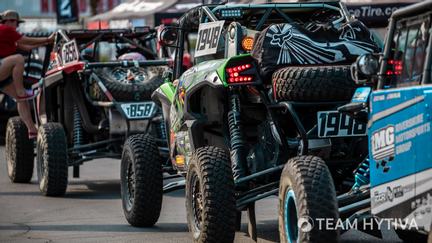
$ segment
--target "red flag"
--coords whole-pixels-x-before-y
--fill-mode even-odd
[[[48,13],[49,11],[49,1],[47,0],[42,0],[40,1],[41,7],[41,12],[44,13]]]
[[[85,13],[87,10],[87,4],[88,6],[87,0],[80,0],[79,3],[79,10],[81,13]]]

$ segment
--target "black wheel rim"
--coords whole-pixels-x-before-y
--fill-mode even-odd
[[[134,203],[135,191],[135,173],[132,161],[131,160],[128,156],[127,158],[127,162],[126,177],[126,187],[127,185],[126,192],[126,208],[129,212],[130,211]]]
[[[202,223],[203,201],[201,188],[200,181],[198,176],[195,172],[192,176],[191,185],[190,183],[191,191],[191,203],[193,215],[193,224],[194,230],[196,234],[199,234],[201,230]]]

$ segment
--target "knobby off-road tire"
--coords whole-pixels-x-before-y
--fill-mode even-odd
[[[429,232],[429,237],[425,234],[419,232],[406,230],[398,229],[395,230],[395,231],[398,236],[402,241],[407,243],[416,242],[425,242],[432,243],[430,234]]]
[[[280,69],[273,73],[272,80],[276,99],[283,101],[342,101],[351,99],[356,87],[355,83],[351,77],[350,70],[350,66],[293,66]]]
[[[320,229],[317,218],[333,219],[334,225],[338,217],[338,209],[335,189],[331,175],[324,161],[318,157],[312,156],[299,156],[289,160],[285,166],[281,176],[279,191],[279,233],[281,242],[300,242],[304,243],[313,242],[337,242],[339,234],[338,231],[332,230]]]
[[[46,196],[62,196],[65,194],[68,182],[67,144],[65,132],[61,124],[57,123],[46,123],[39,127],[37,142],[37,167],[39,186],[41,193]]]
[[[428,234],[428,236],[427,243],[432,243],[432,228],[430,228],[430,230]]]
[[[136,134],[127,139],[123,148],[123,152],[121,162],[121,191],[122,203],[124,214],[127,220],[132,226],[141,227],[149,227],[154,225],[157,221],[160,215],[162,202],[163,190],[163,178],[161,160],[157,144],[151,136],[142,134]]]
[[[233,242],[236,228],[236,210],[234,188],[234,182],[229,158],[226,152],[219,148],[211,146],[207,146],[197,149],[194,153],[188,167],[186,182],[186,203],[188,227],[193,236],[194,242],[204,243],[216,243]]]
[[[22,120],[18,117],[13,117],[8,120],[6,132],[6,146],[5,150],[6,158],[7,163],[8,175],[11,181],[15,183],[26,183],[30,182],[33,173],[34,161],[34,152],[33,141],[28,138],[28,131],[26,126]]]

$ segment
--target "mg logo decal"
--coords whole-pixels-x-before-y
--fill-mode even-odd
[[[395,137],[394,135],[395,131],[394,126],[388,126],[373,133],[372,136],[371,140],[372,154],[374,159],[376,160],[380,160],[385,158],[388,157],[394,156],[395,152]]]

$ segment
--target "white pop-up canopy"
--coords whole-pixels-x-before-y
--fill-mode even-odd
[[[174,0],[130,0],[119,5],[111,10],[105,13],[99,14],[90,18],[89,21],[108,20],[130,19],[137,18],[144,18],[149,15],[159,12],[171,6],[178,1]]]

